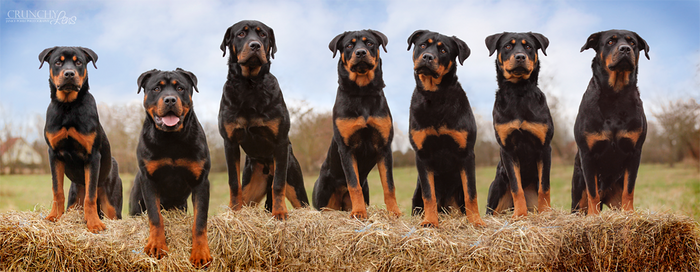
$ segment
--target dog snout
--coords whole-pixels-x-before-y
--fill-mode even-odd
[[[173,96],[168,96],[164,98],[163,99],[163,103],[164,101],[165,105],[171,107],[176,105],[177,103],[177,97]]]
[[[521,62],[522,62],[526,61],[527,57],[528,56],[523,53],[516,53],[514,57],[516,61]]]
[[[367,55],[367,51],[364,49],[359,49],[355,51],[355,53],[356,57],[361,58],[366,56]]]
[[[249,47],[253,50],[256,51],[260,49],[261,47],[261,43],[257,41],[253,41],[249,43]]]
[[[65,72],[64,70],[63,76],[66,78],[73,78],[75,75],[75,71],[71,70],[66,70]]]
[[[424,53],[422,56],[422,60],[428,62],[432,62],[435,58],[436,57],[432,54],[428,53]]]
[[[622,45],[618,47],[618,51],[623,54],[629,54],[631,52],[632,48],[630,46],[626,45]]]

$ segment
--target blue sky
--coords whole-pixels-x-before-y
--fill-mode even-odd
[[[414,87],[411,53],[406,50],[406,39],[416,29],[426,29],[460,37],[471,49],[471,55],[457,71],[475,113],[490,121],[496,86],[496,76],[493,57],[489,57],[483,40],[489,35],[505,31],[521,32],[530,31],[542,33],[549,38],[548,56],[540,55],[541,64],[540,83],[546,83],[548,93],[561,101],[566,124],[555,124],[558,128],[571,129],[581,98],[591,76],[590,65],[594,54],[592,50],[579,52],[587,37],[594,32],[611,29],[628,29],[636,32],[649,43],[651,60],[641,59],[639,66],[639,86],[648,117],[658,104],[670,99],[700,98],[700,1],[458,1],[425,0],[421,1],[263,1],[14,1],[0,0],[0,103],[3,109],[0,121],[35,122],[34,115],[44,116],[49,101],[48,70],[45,65],[40,71],[37,55],[44,49],[58,45],[89,47],[98,54],[97,69],[89,68],[91,91],[100,104],[142,103],[142,95],[137,94],[136,78],[143,72],[151,69],[172,70],[178,67],[191,71],[198,76],[200,93],[194,95],[195,109],[202,122],[215,122],[223,84],[226,78],[226,60],[219,48],[226,28],[240,20],[253,19],[262,21],[274,29],[278,48],[271,70],[278,79],[288,105],[299,105],[302,100],[318,110],[331,110],[337,87],[336,67],[338,59],[333,59],[327,43],[342,31],[372,28],[388,35],[388,53],[382,53],[386,95],[398,127],[407,131],[410,98]],[[68,24],[12,21],[17,11],[62,12]]]

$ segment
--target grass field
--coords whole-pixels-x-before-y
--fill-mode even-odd
[[[671,168],[665,165],[650,165],[641,165],[639,172],[635,193],[635,208],[684,214],[700,222],[700,175],[694,167],[681,165]],[[51,202],[51,180],[50,175],[0,175],[0,212],[11,210],[31,210],[42,207],[50,210]],[[572,166],[553,166],[551,172],[551,199],[553,208],[567,211],[570,207],[571,198],[570,194],[571,184]],[[416,183],[417,171],[413,168],[399,168],[394,170],[394,174],[398,204],[405,216],[410,214],[411,200]],[[215,173],[210,175],[211,189],[210,207],[209,214],[215,214],[220,213],[228,203],[229,195],[226,173]],[[489,186],[494,177],[496,167],[480,167],[476,169],[479,206],[482,216],[485,212],[485,205]],[[379,175],[374,171],[367,177],[370,185],[370,204],[384,207],[383,197]],[[129,190],[133,181],[133,174],[120,174],[123,181],[124,195],[123,215],[127,215]],[[316,176],[305,176],[306,189],[310,199]],[[64,185],[66,194],[70,183],[67,178]]]

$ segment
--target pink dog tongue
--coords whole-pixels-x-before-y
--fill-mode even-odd
[[[162,117],[162,119],[163,123],[167,126],[174,126],[179,122],[180,118],[174,115],[169,115]]]

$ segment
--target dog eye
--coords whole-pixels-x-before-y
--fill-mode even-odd
[[[366,45],[370,47],[372,47],[374,44],[371,42],[367,42]]]
[[[630,43],[631,46],[634,46],[635,44],[634,40],[633,42],[632,40]]]
[[[158,92],[161,90],[160,87],[155,87],[153,90],[153,91]]]
[[[447,50],[445,49],[441,49],[440,52],[444,54],[448,53],[447,52]]]
[[[614,41],[612,40],[610,40],[606,43],[609,45],[613,45],[614,43]]]
[[[58,60],[55,64],[55,66],[62,66],[63,62],[59,61]]]
[[[178,87],[177,90],[179,92],[181,92],[185,90],[181,87]]]
[[[353,44],[349,44],[345,47],[348,49],[352,49],[353,48]]]
[[[420,47],[421,49],[425,49],[426,48],[426,44],[421,44]]]
[[[242,31],[238,33],[237,36],[241,38],[245,37],[246,35],[246,33]]]
[[[267,35],[263,32],[260,32],[259,35],[261,38],[265,38],[266,36]]]
[[[531,48],[531,46],[529,45],[525,45],[525,49],[528,50],[532,49]]]
[[[82,62],[80,61],[76,61],[75,64],[77,66],[81,66],[82,64]]]
[[[509,50],[512,49],[512,45],[511,44],[507,44],[505,47],[505,49]]]

